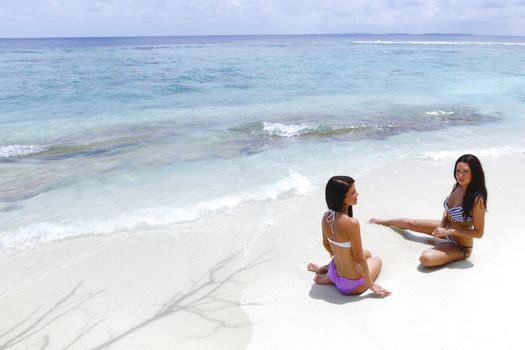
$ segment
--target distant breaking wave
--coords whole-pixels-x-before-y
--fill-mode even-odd
[[[439,110],[435,111],[425,112],[426,115],[431,116],[445,116],[452,115],[455,113],[452,111],[446,111]]]
[[[131,49],[134,50],[150,50],[163,49],[170,48],[170,46],[166,45],[144,45],[142,46],[132,46]]]
[[[185,131],[193,128],[183,124],[160,123],[142,128],[116,128],[94,138],[90,135],[76,139],[54,140],[54,144],[46,145],[14,145],[0,146],[0,161],[15,162],[28,158],[56,161],[74,158],[83,159],[110,157],[116,153],[130,151],[145,144],[160,142],[172,143],[176,147],[181,144],[191,149],[191,152],[171,153],[172,159],[187,160],[222,158],[230,158],[248,155],[284,145],[289,142],[299,142],[314,139],[320,141],[355,141],[367,139],[383,140],[405,132],[436,130],[454,126],[467,125],[479,125],[485,123],[498,121],[500,117],[463,107],[452,107],[422,106],[408,108],[400,107],[363,115],[350,115],[328,116],[318,115],[302,116],[294,120],[264,120],[241,123],[222,130],[213,124],[206,128],[199,129],[199,137]],[[17,197],[16,193],[8,196],[10,201]]]
[[[519,42],[490,42],[468,41],[395,41],[373,40],[359,40],[357,41],[352,41],[353,43],[360,44],[381,44],[385,45],[396,44],[421,45],[492,45],[515,46],[525,46],[525,43]]]
[[[299,124],[289,124],[273,123],[263,122],[263,133],[268,136],[273,137],[282,137],[282,138],[314,136],[323,137],[352,136],[357,137],[372,133],[387,131],[395,128],[395,124],[387,124],[361,123],[354,125],[329,125],[321,124],[317,125]]]
[[[455,125],[475,125],[483,123],[496,121],[500,118],[472,110],[452,108],[448,109],[432,109],[408,115],[398,115],[406,111],[393,111],[391,115],[364,117],[360,120],[352,116],[346,119],[351,123],[345,124],[345,118],[339,118],[335,121],[331,121],[320,123],[311,122],[291,123],[269,122],[255,122],[243,124],[229,130],[242,134],[249,135],[252,139],[256,137],[281,139],[313,137],[333,139],[333,138],[353,140],[351,139],[378,138],[383,139],[393,135],[412,130],[418,131],[433,130]]]
[[[12,157],[23,156],[31,154],[39,153],[46,150],[47,148],[46,146],[38,145],[9,145],[5,146],[0,146],[0,158],[7,158]]]
[[[288,125],[279,123],[275,123],[263,122],[263,129],[267,134],[272,135],[284,137],[290,137],[297,136],[312,128],[307,124],[292,124]]]

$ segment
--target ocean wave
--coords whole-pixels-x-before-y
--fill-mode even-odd
[[[498,121],[498,117],[473,110],[462,108],[438,108],[413,112],[399,111],[394,110],[387,114],[370,118],[362,118],[348,117],[347,121],[354,121],[345,125],[346,120],[342,118],[322,123],[313,123],[309,121],[297,123],[259,122],[248,123],[231,129],[239,134],[249,135],[252,141],[258,137],[269,139],[281,139],[315,137],[328,140],[336,138],[340,139],[357,140],[368,138],[377,139],[383,139],[393,135],[412,130],[421,131],[438,129],[456,125],[477,125],[482,123]]]
[[[186,207],[157,207],[137,210],[122,214],[63,224],[48,222],[35,223],[22,227],[17,230],[0,232],[0,252],[6,253],[19,249],[25,249],[56,241],[77,237],[88,236],[98,236],[107,235],[118,232],[153,229],[162,226],[197,220],[202,217],[213,215],[233,209],[245,203],[270,201],[287,198],[293,196],[305,196],[313,192],[314,188],[309,179],[291,170],[289,175],[274,184],[262,186],[249,191],[226,195],[212,200],[199,202],[192,206]]]
[[[263,131],[266,136],[283,138],[298,137],[326,137],[349,136],[357,137],[375,133],[388,131],[397,127],[393,124],[368,123],[366,122],[346,125],[308,124],[291,124],[271,123],[263,122]]]
[[[447,111],[437,110],[435,111],[425,112],[426,115],[431,116],[443,116],[452,115],[456,112],[451,111]]]
[[[18,154],[18,156],[35,157],[48,160],[57,160],[66,159],[74,157],[81,157],[98,156],[109,153],[118,151],[127,148],[135,146],[142,143],[146,137],[153,138],[153,135],[148,135],[144,136],[139,134],[134,136],[110,138],[104,140],[89,142],[83,142],[67,144],[60,144],[43,147],[39,149],[35,148],[35,152],[30,152]]]
[[[47,147],[42,145],[9,145],[5,146],[0,146],[0,158],[7,158],[21,156],[43,152],[43,151],[47,150]]]
[[[290,124],[288,125],[279,123],[275,123],[263,122],[263,129],[266,134],[273,136],[290,137],[297,136],[303,133],[307,130],[315,129],[316,127],[312,127],[307,124]]]
[[[368,139],[379,140],[384,140],[394,135],[414,131],[428,131],[463,125],[476,125],[498,121],[499,117],[468,108],[448,107],[421,107],[416,109],[394,108],[386,112],[382,112],[375,115],[326,117],[322,115],[318,118],[312,117],[305,118],[299,121],[286,122],[272,121],[256,121],[245,123],[229,128],[221,138],[215,138],[211,154],[209,145],[206,144],[208,155],[227,157],[234,157],[240,155],[250,155],[291,142],[299,142],[313,140],[330,142],[335,140],[346,141],[356,141]]]
[[[165,45],[144,45],[140,46],[132,46],[131,49],[134,50],[148,50],[146,51],[152,50],[169,48],[171,46]]]
[[[361,44],[378,44],[385,45],[398,44],[421,45],[490,45],[513,46],[525,46],[525,43],[519,42],[491,42],[469,41],[398,41],[376,40],[359,40],[357,41],[352,41],[352,43]]]
[[[456,109],[445,110],[437,109],[439,110],[426,111],[425,114],[428,119],[438,123],[442,122],[446,123],[467,124],[476,124],[488,122],[493,122],[499,120],[499,118],[495,116],[485,114],[479,111]]]

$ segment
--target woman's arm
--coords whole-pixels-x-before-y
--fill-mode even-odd
[[[442,216],[442,219],[439,227],[446,228],[448,225],[448,217],[447,212],[445,209]]]
[[[356,264],[356,269],[365,279],[365,284],[367,288],[370,288],[373,284],[369,271],[368,267],[368,263],[363,251],[362,243],[361,239],[359,222],[355,219],[352,218],[348,226],[348,230],[349,238],[352,243],[352,250],[355,266]]]
[[[445,229],[440,227],[436,228],[433,232],[434,237],[443,238],[449,235],[456,235],[471,238],[481,238],[484,233],[485,206],[484,199],[477,197],[472,211],[473,227],[472,229],[459,229],[449,228]]]
[[[373,279],[371,278],[367,259],[364,254],[361,239],[359,222],[355,218],[350,218],[350,222],[348,235],[352,244],[352,251],[355,265],[356,269],[361,275],[365,280],[365,284],[366,288],[371,290],[377,295],[384,297],[389,296],[391,293],[380,286],[374,283]]]

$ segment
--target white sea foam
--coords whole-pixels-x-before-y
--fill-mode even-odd
[[[500,147],[496,147],[472,151],[466,150],[455,150],[439,151],[425,152],[419,155],[413,156],[409,158],[426,159],[439,161],[448,160],[456,160],[460,156],[467,153],[471,153],[475,155],[480,158],[496,158],[504,156],[514,155],[525,154],[525,148],[521,147],[504,146]]]
[[[68,223],[39,222],[22,227],[15,231],[0,231],[0,253],[20,249],[24,249],[55,241],[74,237],[107,235],[112,233],[155,228],[160,226],[169,225],[196,220],[202,217],[218,214],[220,212],[230,210],[249,202],[261,202],[275,200],[297,195],[302,196],[310,194],[314,189],[309,179],[291,170],[289,176],[274,184],[261,186],[250,191],[240,192],[236,194],[230,194],[212,200],[199,202],[192,206],[184,207],[157,207],[137,210],[121,214]]]
[[[440,116],[453,115],[454,113],[455,112],[450,112],[439,110],[435,111],[425,112],[426,115],[433,116]]]
[[[42,152],[47,149],[45,146],[39,145],[9,145],[5,146],[0,146],[0,158],[6,158],[20,156],[25,155]]]
[[[304,131],[311,128],[306,124],[293,124],[287,125],[279,123],[275,123],[263,122],[263,128],[264,132],[272,136],[291,137],[300,135]]]

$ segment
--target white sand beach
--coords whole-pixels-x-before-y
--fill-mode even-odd
[[[325,209],[323,188],[319,187],[312,194],[263,203],[253,202],[207,218],[175,225],[169,232],[146,231],[134,233],[73,238],[0,256],[0,349],[285,349],[289,348],[324,349],[343,347],[365,349],[522,349],[519,318],[525,304],[519,293],[524,285],[520,251],[525,244],[522,232],[525,191],[521,183],[525,170],[525,154],[483,159],[489,194],[485,236],[475,243],[472,258],[430,270],[419,266],[418,256],[428,245],[430,238],[365,223],[371,217],[393,217],[440,218],[441,204],[453,184],[451,160],[405,160],[394,164],[359,170],[356,182],[360,197],[353,215],[360,220],[364,246],[383,259],[383,270],[376,282],[391,291],[393,295],[384,299],[375,298],[369,293],[354,297],[340,295],[333,286],[315,285],[306,267],[308,261],[327,262],[328,256],[321,244],[320,219]],[[246,219],[259,220],[260,232],[245,232],[253,227]],[[346,175],[354,176],[350,167]]]

